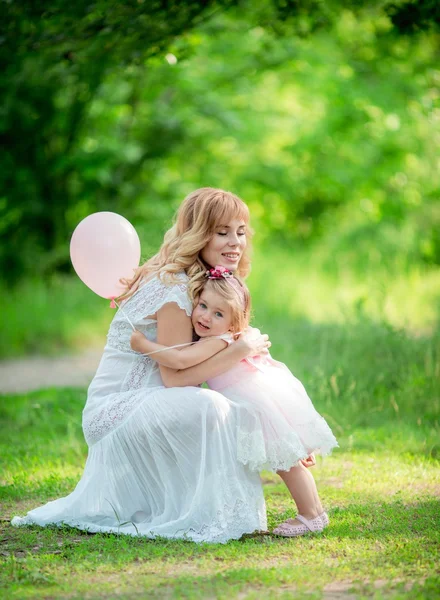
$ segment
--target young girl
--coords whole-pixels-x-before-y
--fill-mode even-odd
[[[325,456],[338,444],[326,422],[316,411],[301,382],[295,378],[285,365],[268,355],[243,360],[227,372],[207,381],[210,388],[222,393],[238,413],[237,459],[252,470],[286,471],[306,460],[312,452],[318,451]],[[166,347],[146,339],[144,335],[137,331],[132,334],[131,343],[133,350],[150,356],[162,365],[181,370],[201,363],[231,344],[248,326],[250,315],[250,296],[247,287],[226,268],[218,266],[206,272],[206,278],[196,296],[191,319],[195,333],[199,338],[198,342],[182,347]],[[315,487],[314,497],[319,516],[310,520],[299,514],[296,521],[288,520],[273,531],[279,535],[294,536],[321,530],[328,524],[328,516],[322,509]],[[313,482],[306,484],[315,486],[313,476],[308,474]]]

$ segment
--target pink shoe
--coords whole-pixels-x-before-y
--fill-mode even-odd
[[[293,537],[305,535],[312,532],[319,532],[323,530],[323,526],[320,516],[310,520],[301,515],[297,515],[296,519],[302,523],[301,525],[293,524],[294,519],[289,519],[273,530],[273,534],[285,537]]]
[[[323,528],[327,527],[329,524],[329,518],[328,514],[324,511],[319,516],[322,522]]]

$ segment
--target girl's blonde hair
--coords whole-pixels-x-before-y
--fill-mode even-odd
[[[124,301],[136,292],[144,278],[154,273],[164,274],[164,279],[170,283],[179,282],[175,275],[184,270],[189,277],[188,288],[189,296],[194,299],[204,282],[207,267],[212,267],[216,265],[205,265],[200,256],[200,252],[212,238],[217,227],[225,224],[232,219],[243,219],[247,226],[246,234],[247,246],[242,255],[237,270],[238,275],[244,278],[250,273],[250,243],[253,233],[249,226],[249,211],[247,205],[237,196],[232,193],[219,189],[206,187],[195,190],[185,198],[174,217],[172,226],[165,234],[163,243],[158,253],[152,257],[137,269],[132,280],[122,279],[122,283],[127,286],[127,291],[118,298]]]
[[[249,291],[246,285],[238,277],[234,276],[235,282],[238,282],[242,293],[240,293],[231,285],[230,280],[220,279],[210,279],[206,278],[198,292],[195,301],[195,305],[198,301],[200,296],[205,289],[209,289],[223,298],[231,308],[232,316],[231,329],[233,334],[243,332],[249,324],[251,316],[251,299]]]

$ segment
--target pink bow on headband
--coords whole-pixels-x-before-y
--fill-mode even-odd
[[[239,297],[244,308],[245,306],[245,295],[242,287],[238,280],[234,276],[232,272],[223,266],[218,265],[206,271],[206,277],[209,279],[226,279],[231,287],[233,287]]]

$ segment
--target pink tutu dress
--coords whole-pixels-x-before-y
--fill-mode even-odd
[[[302,384],[283,363],[276,361],[269,354],[266,358],[258,357],[242,360],[237,366],[223,374],[207,381],[210,388],[219,392],[230,400],[237,412],[237,457],[240,462],[255,471],[268,470],[288,470],[312,452],[328,455],[338,443],[325,420],[315,409]],[[234,341],[230,333],[218,336],[230,344]],[[259,334],[259,330],[253,330]]]

